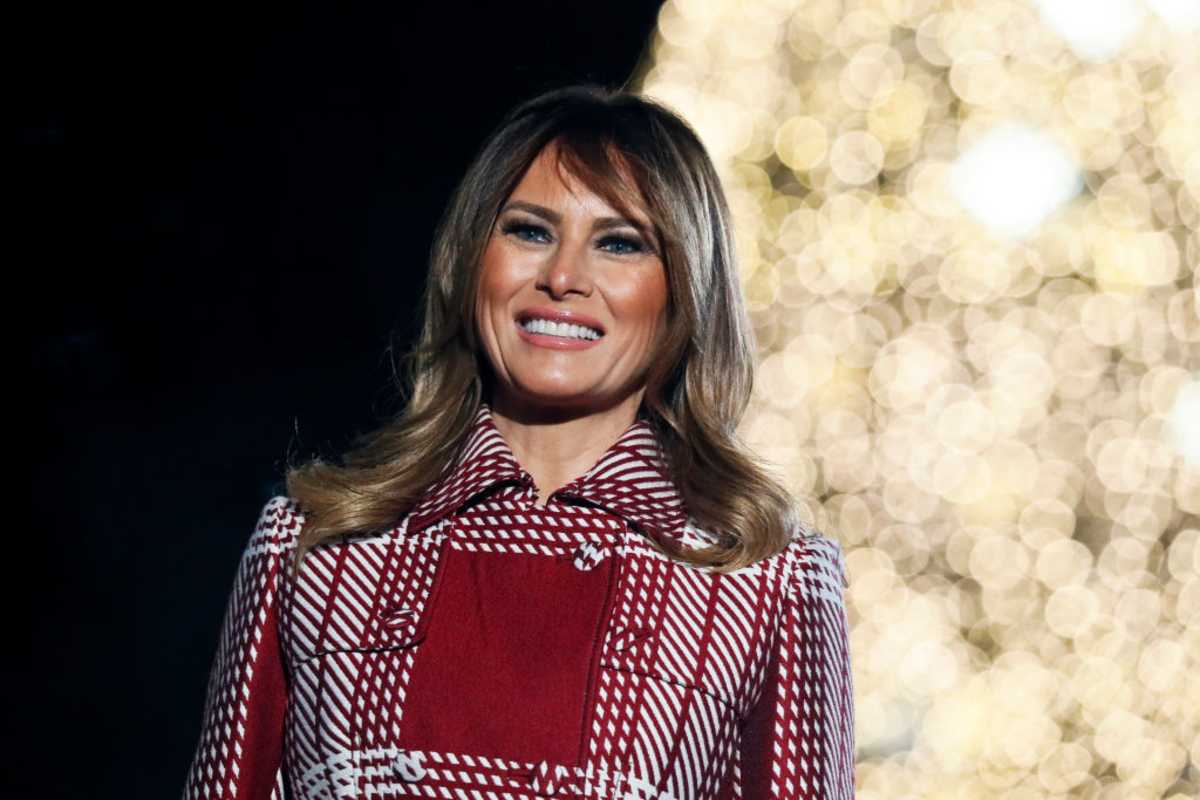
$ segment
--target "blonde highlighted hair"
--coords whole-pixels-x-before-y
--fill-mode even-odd
[[[715,543],[703,549],[676,549],[661,541],[653,544],[672,557],[725,572],[745,566],[783,550],[798,525],[792,498],[734,435],[749,400],[754,370],[753,334],[743,303],[734,255],[730,215],[717,173],[697,135],[678,115],[648,98],[593,86],[571,86],[542,94],[512,109],[484,144],[456,189],[436,231],[422,303],[422,329],[416,342],[404,354],[397,376],[404,408],[394,419],[360,437],[338,465],[318,458],[288,468],[287,491],[304,511],[306,521],[295,553],[294,571],[314,544],[342,534],[387,529],[398,522],[453,460],[482,402],[489,398],[491,371],[475,329],[474,311],[481,259],[500,209],[538,153],[553,142],[561,165],[622,212],[638,197],[661,245],[670,293],[664,351],[651,367],[639,415],[653,425],[692,521],[717,537]]]

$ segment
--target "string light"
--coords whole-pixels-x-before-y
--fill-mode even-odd
[[[772,461],[797,497],[811,498],[810,521],[844,544],[850,578],[847,598],[857,700],[858,798],[1179,798],[1200,796],[1200,323],[1200,17],[1191,4],[1170,0],[1102,4],[1004,0],[667,0],[638,80],[641,90],[678,110],[696,127],[722,172],[736,223],[743,284],[758,340],[761,377],[741,434]]]

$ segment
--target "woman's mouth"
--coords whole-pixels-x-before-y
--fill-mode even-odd
[[[539,318],[530,318],[519,323],[523,329],[531,333],[569,338],[593,340],[601,338],[603,334],[592,328],[579,324],[558,322]]]
[[[590,327],[573,323],[559,322],[533,317],[516,322],[519,335],[522,339],[534,345],[556,349],[584,349],[592,347],[602,338],[604,334]]]

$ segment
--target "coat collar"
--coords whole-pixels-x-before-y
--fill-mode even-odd
[[[555,496],[570,496],[599,506],[659,539],[680,543],[687,515],[682,496],[670,475],[661,445],[651,425],[640,417],[634,421],[589,470],[557,491]],[[535,485],[532,476],[519,464],[510,447],[496,426],[488,403],[482,403],[455,458],[439,478],[430,485],[409,514],[406,532],[415,533],[461,508],[477,495],[502,482],[516,482],[527,487]]]

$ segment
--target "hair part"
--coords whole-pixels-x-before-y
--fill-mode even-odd
[[[558,164],[632,220],[635,206],[648,216],[666,271],[670,296],[662,357],[652,360],[640,413],[655,429],[692,521],[718,538],[709,548],[682,550],[660,540],[652,543],[672,557],[727,573],[783,550],[798,525],[792,498],[734,434],[748,404],[753,383],[754,341],[738,279],[730,214],[715,168],[694,131],[676,114],[648,98],[593,86],[573,86],[541,94],[512,110],[483,145],[453,194],[435,234],[422,301],[423,319],[419,337],[404,354],[395,374],[403,410],[379,428],[358,437],[339,465],[318,458],[288,467],[286,489],[304,511],[306,520],[293,561],[293,575],[309,548],[338,535],[391,528],[416,504],[426,489],[452,464],[490,387],[491,369],[477,337],[474,315],[483,255],[501,208],[536,157],[549,145],[556,147]],[[462,404],[446,403],[447,398],[464,397]]]

